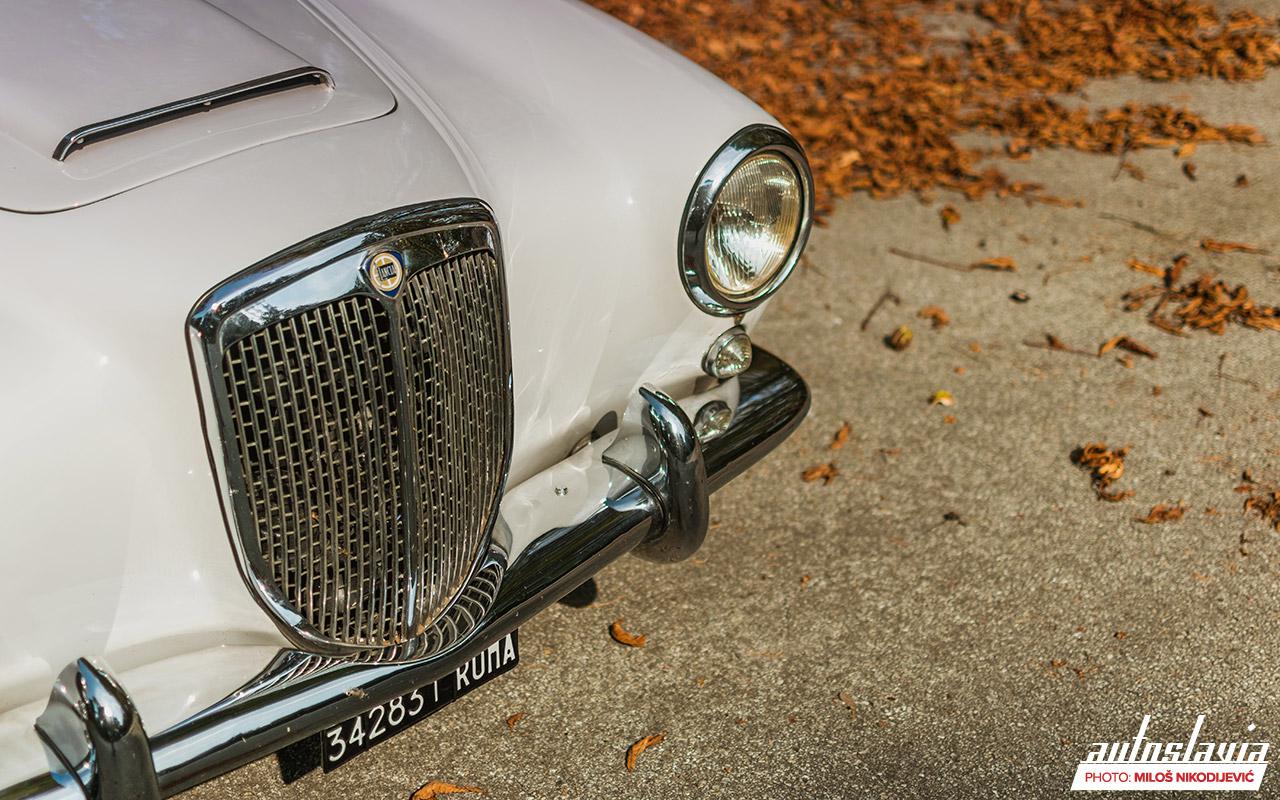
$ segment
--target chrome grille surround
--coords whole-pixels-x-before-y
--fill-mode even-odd
[[[507,569],[501,560],[487,559],[455,602],[431,627],[413,650],[412,659],[419,660],[434,658],[467,641],[489,615],[496,601],[498,590]],[[267,687],[296,682],[320,672],[357,663],[383,663],[406,660],[397,647],[389,650],[359,652],[353,655],[338,657],[305,653],[294,650],[282,650],[253,681],[241,688],[239,692],[250,693]]]
[[[198,302],[189,319],[189,337],[211,455],[236,560],[255,596],[294,644],[309,652],[390,660],[418,658],[440,649],[455,616],[470,617],[477,609],[459,611],[475,584],[500,580],[501,572],[480,574],[481,564],[506,559],[493,529],[510,459],[512,432],[512,390],[506,302],[498,235],[489,209],[477,200],[457,200],[399,209],[350,223],[275,255],[220,284]],[[389,248],[404,260],[405,278],[399,290],[389,297],[370,284],[364,265],[370,257]]]

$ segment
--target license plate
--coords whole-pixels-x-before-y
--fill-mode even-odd
[[[454,700],[515,667],[518,662],[518,632],[514,630],[484,650],[477,653],[452,673],[364,712],[322,732],[322,765],[325,773],[335,769],[361,753],[403,731]]]

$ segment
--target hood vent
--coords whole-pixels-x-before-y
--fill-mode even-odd
[[[304,0],[111,0],[61,0],[52,3],[6,2],[0,22],[0,177],[0,210],[43,214],[80,207],[233,154],[281,141],[371,120],[393,112],[397,101],[388,86],[328,26]],[[55,46],[57,58],[44,57]]]
[[[245,82],[211,92],[169,103],[78,128],[66,134],[54,150],[53,159],[64,162],[75,150],[115,137],[194,114],[205,112],[238,102],[292,89],[323,84],[332,90],[334,81],[325,70],[312,67],[303,67]]]

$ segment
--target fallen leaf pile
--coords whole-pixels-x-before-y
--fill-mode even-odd
[[[665,739],[665,733],[659,733],[646,736],[638,740],[628,747],[626,754],[625,764],[628,771],[633,771],[635,767],[638,757],[649,748],[662,743]]]
[[[1178,521],[1186,514],[1187,507],[1184,503],[1175,504],[1155,504],[1150,510],[1146,517],[1140,517],[1137,521],[1147,524],[1155,524]]]
[[[621,644],[632,647],[644,647],[647,642],[647,637],[642,634],[634,634],[625,630],[622,619],[618,619],[611,623],[609,630],[611,637],[616,641]]]
[[[1134,496],[1131,490],[1112,492],[1110,486],[1124,475],[1124,460],[1128,453],[1128,447],[1123,447],[1111,450],[1103,443],[1091,443],[1083,446],[1072,453],[1072,461],[1082,468],[1090,471],[1095,491],[1100,499],[1115,502]]]
[[[1161,81],[1208,77],[1232,81],[1257,80],[1280,61],[1280,46],[1273,21],[1242,9],[1223,13],[1199,0],[809,0],[742,0],[728,4],[699,0],[588,0],[595,5],[678,50],[753,98],[790,128],[806,146],[819,187],[819,212],[829,210],[832,198],[863,190],[881,198],[912,191],[926,198],[934,188],[958,191],[971,199],[991,194],[1063,204],[1038,185],[1013,180],[996,167],[979,163],[995,153],[961,146],[956,137],[972,130],[1004,138],[1003,156],[1022,160],[1039,148],[1062,148],[1119,155],[1141,148],[1175,148],[1193,142],[1262,142],[1262,136],[1249,125],[1211,123],[1188,110],[1162,104],[1129,103],[1120,107],[1091,110],[1059,98],[1078,91],[1089,80],[1130,74]]]
[[[1131,258],[1128,263],[1131,269],[1158,275],[1161,282],[1130,290],[1122,296],[1127,311],[1137,311],[1154,299],[1155,303],[1146,316],[1150,324],[1168,333],[1181,334],[1189,330],[1207,330],[1216,334],[1224,333],[1228,324],[1237,324],[1257,330],[1280,330],[1280,308],[1255,302],[1244,285],[1229,286],[1226,282],[1204,273],[1178,287],[1177,282],[1188,260],[1182,255],[1169,267],[1161,268]]]

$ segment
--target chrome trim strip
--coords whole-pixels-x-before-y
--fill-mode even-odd
[[[327,70],[308,66],[282,72],[107,120],[79,127],[66,134],[51,155],[56,161],[64,161],[75,151],[111,138],[177,119],[257,97],[311,85],[324,85],[331,89],[336,85]]]
[[[727,140],[705,166],[695,182],[685,207],[678,238],[678,262],[685,290],[694,303],[707,313],[719,316],[731,316],[750,310],[776,291],[791,273],[804,249],[812,224],[814,202],[812,174],[801,145],[786,131],[770,125],[757,124],[743,128]],[[800,177],[804,199],[804,214],[787,260],[767,284],[748,297],[731,298],[718,291],[708,274],[705,259],[707,225],[712,205],[724,183],[742,161],[760,152],[774,152],[786,158],[793,166]]]
[[[404,302],[405,292],[392,299],[370,286],[363,265],[370,254],[393,246],[412,256],[413,265],[405,279],[472,253],[489,253],[496,262],[497,290],[505,301],[506,291],[500,239],[490,208],[478,199],[454,199],[396,209],[349,223],[284,250],[224,281],[199,300],[189,314],[188,341],[209,454],[237,566],[258,603],[271,615],[284,635],[299,648],[319,655],[355,655],[377,649],[330,639],[311,626],[275,585],[267,560],[246,538],[255,530],[245,503],[235,501],[248,496],[242,471],[232,466],[240,461],[228,423],[230,415],[228,393],[221,372],[222,356],[232,345],[281,320],[357,295],[382,304],[393,318],[392,335],[399,336],[398,305]],[[503,449],[495,494],[485,512],[486,526],[476,552],[466,554],[469,570],[449,600],[456,600],[480,568],[488,550],[509,466],[515,425],[510,410],[512,384],[508,321],[504,312],[497,335],[501,342],[501,385],[508,408],[498,437]],[[410,658],[427,643],[415,634],[384,649],[398,658]],[[418,619],[416,604],[410,606],[413,630],[427,629],[435,619]],[[395,350],[396,370],[402,379],[406,371],[403,347]],[[415,479],[402,463],[401,482]],[[402,419],[408,412],[406,399],[398,397]],[[445,603],[435,616],[442,617],[449,608]],[[409,592],[412,599],[420,589],[415,584]]]
[[[561,597],[608,564],[650,538],[658,508],[650,494],[619,471],[617,484],[593,515],[580,524],[550,530],[531,543],[508,570],[491,610],[472,635],[436,656],[415,662],[361,664],[343,660],[295,679],[260,682],[151,738],[150,744],[163,796],[172,796],[271,753],[449,673],[465,663],[473,652],[491,644]],[[800,425],[810,405],[808,386],[791,367],[763,349],[757,349],[752,367],[740,376],[740,403],[734,421],[725,433],[701,447],[706,470],[705,489],[715,491],[770,451]],[[45,800],[69,795],[46,774],[0,791],[0,799],[39,797]]]

